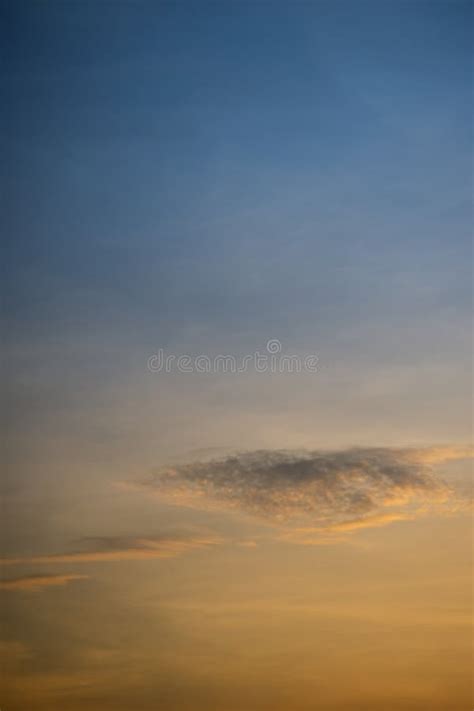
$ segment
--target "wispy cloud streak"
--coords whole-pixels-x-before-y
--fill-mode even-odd
[[[39,592],[45,588],[52,587],[64,586],[73,581],[87,579],[87,575],[42,575],[38,574],[2,580],[0,582],[0,589],[10,591],[22,591]]]
[[[161,537],[141,538],[115,537],[87,538],[82,541],[88,548],[84,550],[62,553],[22,557],[2,558],[1,565],[72,564],[110,562],[133,560],[166,559],[175,557],[190,551],[218,544],[221,540],[216,537],[206,537],[182,538]]]

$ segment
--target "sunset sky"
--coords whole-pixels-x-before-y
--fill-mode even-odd
[[[3,285],[5,474],[3,478],[1,607],[2,711],[467,711],[472,710],[472,353],[471,349],[472,267],[472,4],[458,0],[300,0],[62,1],[2,0],[2,101]],[[154,368],[161,355],[174,358],[171,368]],[[297,370],[280,367],[284,356],[300,365]],[[268,367],[259,372],[254,354],[265,356]]]

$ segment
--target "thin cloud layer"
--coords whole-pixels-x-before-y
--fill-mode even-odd
[[[49,587],[64,586],[73,581],[89,578],[85,575],[40,575],[38,574],[8,579],[0,581],[0,589],[11,591],[26,591],[37,592]]]
[[[111,537],[89,538],[83,539],[83,543],[87,546],[87,550],[81,550],[68,553],[60,553],[27,557],[5,558],[0,561],[4,565],[73,564],[135,560],[161,559],[172,558],[192,550],[208,547],[220,543],[218,538],[209,536],[184,538],[164,537]]]
[[[409,519],[427,507],[435,505],[448,505],[452,494],[448,486],[435,475],[431,466],[444,461],[472,456],[469,450],[447,447],[426,449],[356,448],[338,451],[260,451],[243,453],[216,460],[188,463],[160,470],[144,486],[176,504],[198,508],[215,508],[235,510],[258,517],[279,525],[296,527],[306,531],[327,531],[338,533]]]

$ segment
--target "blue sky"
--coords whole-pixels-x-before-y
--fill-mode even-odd
[[[402,309],[404,297],[390,279],[413,271],[419,288],[433,289],[445,304],[465,301],[465,265],[469,252],[469,214],[470,129],[468,112],[470,4],[453,3],[300,3],[295,12],[285,3],[128,3],[30,4],[28,13],[7,5],[7,62],[2,82],[6,111],[8,215],[13,308],[20,319],[54,319],[63,308],[81,313],[81,299],[94,292],[94,318],[106,317],[116,309],[147,326],[162,319],[161,303],[176,328],[188,319],[213,323],[220,330],[231,317],[238,331],[250,320],[255,328],[284,328],[289,320],[306,328],[312,312],[321,321],[352,317],[356,310]],[[410,283],[415,313],[420,296]]]
[[[466,384],[470,372],[469,313],[471,300],[470,119],[470,4],[461,2],[331,3],[98,3],[49,3],[5,6],[6,56],[3,73],[6,209],[4,217],[7,248],[5,266],[7,333],[12,410],[39,432],[38,413],[51,410],[56,428],[58,402],[68,414],[89,411],[88,421],[95,422],[98,401],[108,411],[107,430],[120,411],[131,410],[139,430],[140,401],[152,398],[167,411],[169,399],[185,413],[196,397],[212,422],[217,402],[241,403],[243,413],[259,412],[263,420],[275,405],[299,412],[308,424],[330,410],[338,421],[352,406],[371,427],[374,387],[382,409],[391,409],[386,436],[407,427],[413,439],[464,439],[469,420]],[[221,386],[214,378],[185,380],[178,385],[147,380],[146,361],[160,347],[179,353],[251,353],[276,337],[288,353],[317,352],[322,370],[311,382],[269,384],[246,379]],[[354,442],[358,436],[347,423],[339,437]],[[407,410],[423,430],[417,436]]]

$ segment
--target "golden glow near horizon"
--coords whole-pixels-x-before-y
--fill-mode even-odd
[[[261,485],[262,465],[278,467],[278,486],[293,487],[286,501],[278,493],[276,518],[261,498],[257,515],[245,512],[249,493],[241,487],[237,456],[173,466],[173,477],[184,493],[186,476],[194,487],[200,474],[212,499],[224,479],[226,496],[237,486],[240,506],[194,504],[195,521],[189,524],[189,503],[169,505],[147,486],[110,487],[111,500],[102,502],[104,528],[109,528],[116,506],[133,509],[140,498],[143,525],[158,527],[162,521],[172,533],[133,537],[127,535],[88,537],[67,546],[69,550],[4,557],[3,598],[8,615],[2,653],[4,660],[4,704],[11,709],[36,708],[112,708],[111,697],[117,709],[158,703],[168,710],[247,709],[286,711],[308,711],[313,708],[396,709],[408,708],[459,709],[469,701],[471,597],[470,518],[465,488],[470,462],[461,449],[456,464],[445,463],[455,455],[425,450],[423,456],[409,454],[427,469],[405,469],[405,450],[378,450],[293,453],[250,453],[244,457],[246,486]],[[324,480],[330,462],[338,468],[330,474],[342,481],[352,516],[352,482],[361,480],[360,458],[384,468],[372,470],[369,480],[372,498],[392,492],[386,476],[396,481],[398,513],[377,515],[333,525],[330,536],[326,528],[292,528],[287,518],[281,521],[280,506],[298,506],[306,500],[296,495],[299,486],[307,497],[307,479]],[[436,505],[403,514],[413,493],[422,498],[442,490],[446,493]],[[341,516],[340,495],[332,500],[325,488],[325,515]],[[445,464],[443,481],[440,477],[440,461]],[[302,462],[301,478],[295,472]],[[88,507],[87,491],[82,506]],[[354,473],[354,455],[359,465]]]

